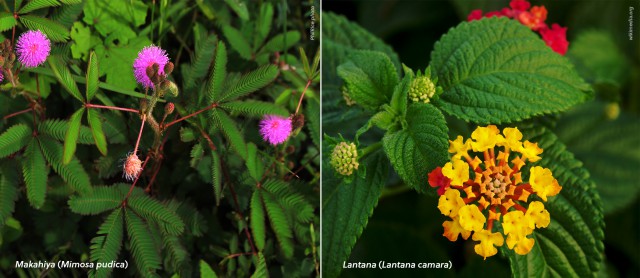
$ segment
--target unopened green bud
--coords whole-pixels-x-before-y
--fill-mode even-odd
[[[610,103],[605,106],[605,115],[608,120],[613,120],[617,119],[620,113],[620,108],[618,103],[614,102]]]
[[[335,170],[340,174],[346,176],[352,175],[354,170],[357,170],[359,165],[358,160],[358,156],[357,149],[354,143],[342,142],[335,146],[331,155],[330,163]]]
[[[167,87],[166,93],[167,91],[171,96],[176,97],[179,95],[179,90],[176,84],[175,83],[170,81]]]
[[[410,100],[414,102],[418,102],[429,103],[432,98],[436,92],[436,87],[432,80],[426,76],[417,76],[412,82],[408,94]]]

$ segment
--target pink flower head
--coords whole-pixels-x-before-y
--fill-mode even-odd
[[[260,121],[260,132],[264,140],[268,142],[273,145],[277,145],[282,143],[287,140],[292,131],[292,123],[291,118],[286,118],[275,115],[267,115]]]
[[[478,20],[482,18],[482,10],[478,9],[474,10],[468,15],[467,21],[469,21]]]
[[[141,173],[142,169],[141,165],[142,163],[141,161],[135,153],[130,153],[132,154],[129,154],[125,162],[123,167],[124,177],[128,180],[132,181],[137,178],[140,173]]]
[[[154,63],[159,65],[158,75],[164,75],[164,67],[169,61],[166,51],[156,46],[152,45],[143,48],[138,54],[138,56],[134,62],[133,66],[134,70],[134,74],[137,81],[146,88],[152,88],[154,87],[153,83],[147,74],[147,68],[153,65]]]
[[[51,43],[44,33],[38,30],[29,30],[21,35],[18,39],[16,46],[16,51],[18,55],[18,60],[27,68],[33,68],[39,66],[46,60],[50,53],[51,47]]]
[[[530,4],[528,1],[524,0],[512,0],[509,5],[510,5],[511,8],[516,11],[525,11],[529,9],[530,8]]]
[[[559,25],[554,23],[551,28],[544,28],[539,31],[543,39],[548,46],[554,51],[562,55],[566,54],[569,44],[566,38],[567,27],[562,27]]]

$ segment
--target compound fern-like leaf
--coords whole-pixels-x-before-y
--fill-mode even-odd
[[[32,139],[25,150],[22,163],[22,167],[27,193],[27,197],[30,203],[34,208],[39,209],[44,204],[47,188],[47,176],[48,172],[45,160],[39,145],[38,140]]]
[[[18,151],[27,145],[32,134],[31,128],[26,125],[22,124],[16,124],[8,129],[0,135],[0,158],[6,157]]]
[[[106,219],[104,223],[100,226],[96,237],[91,240],[91,251],[90,255],[91,261],[97,264],[105,264],[116,261],[120,252],[122,245],[124,230],[123,220],[124,216],[123,214],[124,208],[120,208],[113,211]],[[89,277],[110,277],[113,268],[104,266],[100,268],[92,269],[89,273]]]

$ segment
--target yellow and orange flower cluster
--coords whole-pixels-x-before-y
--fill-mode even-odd
[[[556,195],[560,192],[561,188],[549,169],[538,166],[530,167],[528,182],[524,182],[520,171],[526,163],[538,161],[543,150],[535,143],[527,141],[522,142],[522,133],[516,128],[506,128],[501,132],[494,124],[486,127],[478,127],[466,141],[460,136],[450,143],[449,153],[453,153],[451,162],[447,162],[442,168],[439,167],[429,174],[429,183],[434,187],[439,187],[440,197],[438,207],[442,214],[452,219],[443,223],[445,237],[455,242],[460,234],[466,241],[473,232],[472,240],[480,242],[474,248],[476,253],[486,258],[495,255],[497,251],[496,246],[503,246],[505,239],[508,247],[521,255],[529,253],[535,243],[531,235],[534,229],[548,227],[551,217],[542,202],[532,200],[532,195],[536,195],[546,203],[548,197]],[[481,153],[482,160],[477,156],[469,152]],[[502,232],[495,222],[501,223]]]

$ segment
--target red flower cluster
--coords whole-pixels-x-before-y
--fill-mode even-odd
[[[566,38],[566,27],[562,27],[554,23],[550,29],[545,22],[547,18],[547,9],[543,6],[533,6],[526,0],[512,0],[510,3],[510,8],[504,8],[499,11],[490,11],[483,15],[483,13],[481,9],[474,10],[469,14],[467,20],[469,21],[478,20],[484,17],[500,17],[504,16],[510,18],[518,20],[522,24],[535,31],[539,32],[546,44],[554,51],[562,55],[566,53],[569,43]]]

